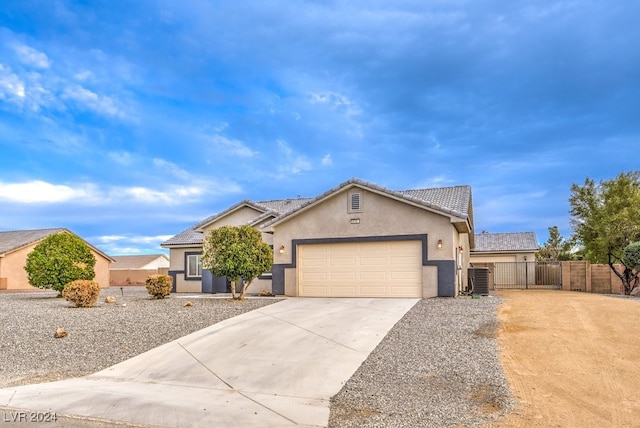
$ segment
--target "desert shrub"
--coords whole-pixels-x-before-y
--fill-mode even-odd
[[[98,283],[88,280],[75,280],[66,285],[62,292],[63,297],[68,301],[72,303],[77,307],[92,307],[98,300],[100,293],[100,287]]]
[[[145,282],[146,288],[150,296],[157,299],[162,299],[170,294],[172,289],[173,278],[168,275],[151,275],[147,277]]]

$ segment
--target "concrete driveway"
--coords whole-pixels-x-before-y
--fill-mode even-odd
[[[6,415],[15,416],[18,409],[42,412],[55,412],[57,416],[71,417],[78,420],[109,421],[135,425],[169,427],[322,427],[328,424],[330,398],[337,393],[397,321],[416,303],[419,299],[321,298],[291,298],[229,319],[166,344],[90,376],[49,383],[0,389],[0,404]]]

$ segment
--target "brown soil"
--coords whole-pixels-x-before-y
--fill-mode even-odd
[[[501,325],[498,335],[502,365],[518,405],[516,411],[497,422],[496,427],[640,427],[640,300],[574,292],[529,290],[498,292],[505,300],[497,312]]]

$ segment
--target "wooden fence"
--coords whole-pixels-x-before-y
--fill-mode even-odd
[[[566,261],[562,263],[562,289],[569,291],[578,291],[605,294],[624,294],[624,290],[620,279],[615,274],[607,264],[592,264],[587,261]],[[620,265],[615,266],[621,271],[622,269]]]

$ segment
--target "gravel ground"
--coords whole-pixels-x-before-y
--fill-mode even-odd
[[[418,302],[394,327],[331,402],[329,427],[479,427],[512,410],[514,404],[499,363],[496,335],[497,325],[496,310],[501,298],[490,296],[479,299],[463,298],[424,299]],[[276,302],[275,298],[259,298],[238,302],[227,299],[170,296],[163,300],[150,300],[144,287],[125,287],[122,295],[119,288],[104,290],[97,307],[86,309],[74,307],[51,292],[0,294],[0,387],[51,381],[93,373],[167,342],[225,319]],[[89,426],[89,422],[67,419],[61,426],[76,427]],[[68,336],[61,339],[53,338],[57,327],[66,328]],[[118,301],[114,304],[104,303],[105,295],[114,295]],[[111,427],[111,425],[95,423],[91,427]],[[188,300],[194,304],[189,307],[182,306]]]
[[[479,299],[461,298],[424,299],[420,301],[399,321],[340,391],[332,400],[329,428],[359,427],[480,427],[513,410],[515,406],[500,364],[496,337],[498,325],[496,310],[501,298],[492,296]]]
[[[48,291],[13,294],[0,294],[0,387],[4,387],[51,381],[85,375],[101,370],[165,343],[223,320],[275,302],[275,298],[255,298],[240,302],[227,299],[172,295],[168,298],[160,300],[151,300],[144,286],[104,289],[95,308],[76,308],[62,298],[56,298],[57,293]],[[59,326],[68,332],[68,337],[56,339],[53,334]],[[104,303],[106,295],[112,295],[117,299],[115,304]],[[182,306],[187,300],[194,304],[189,307]]]

